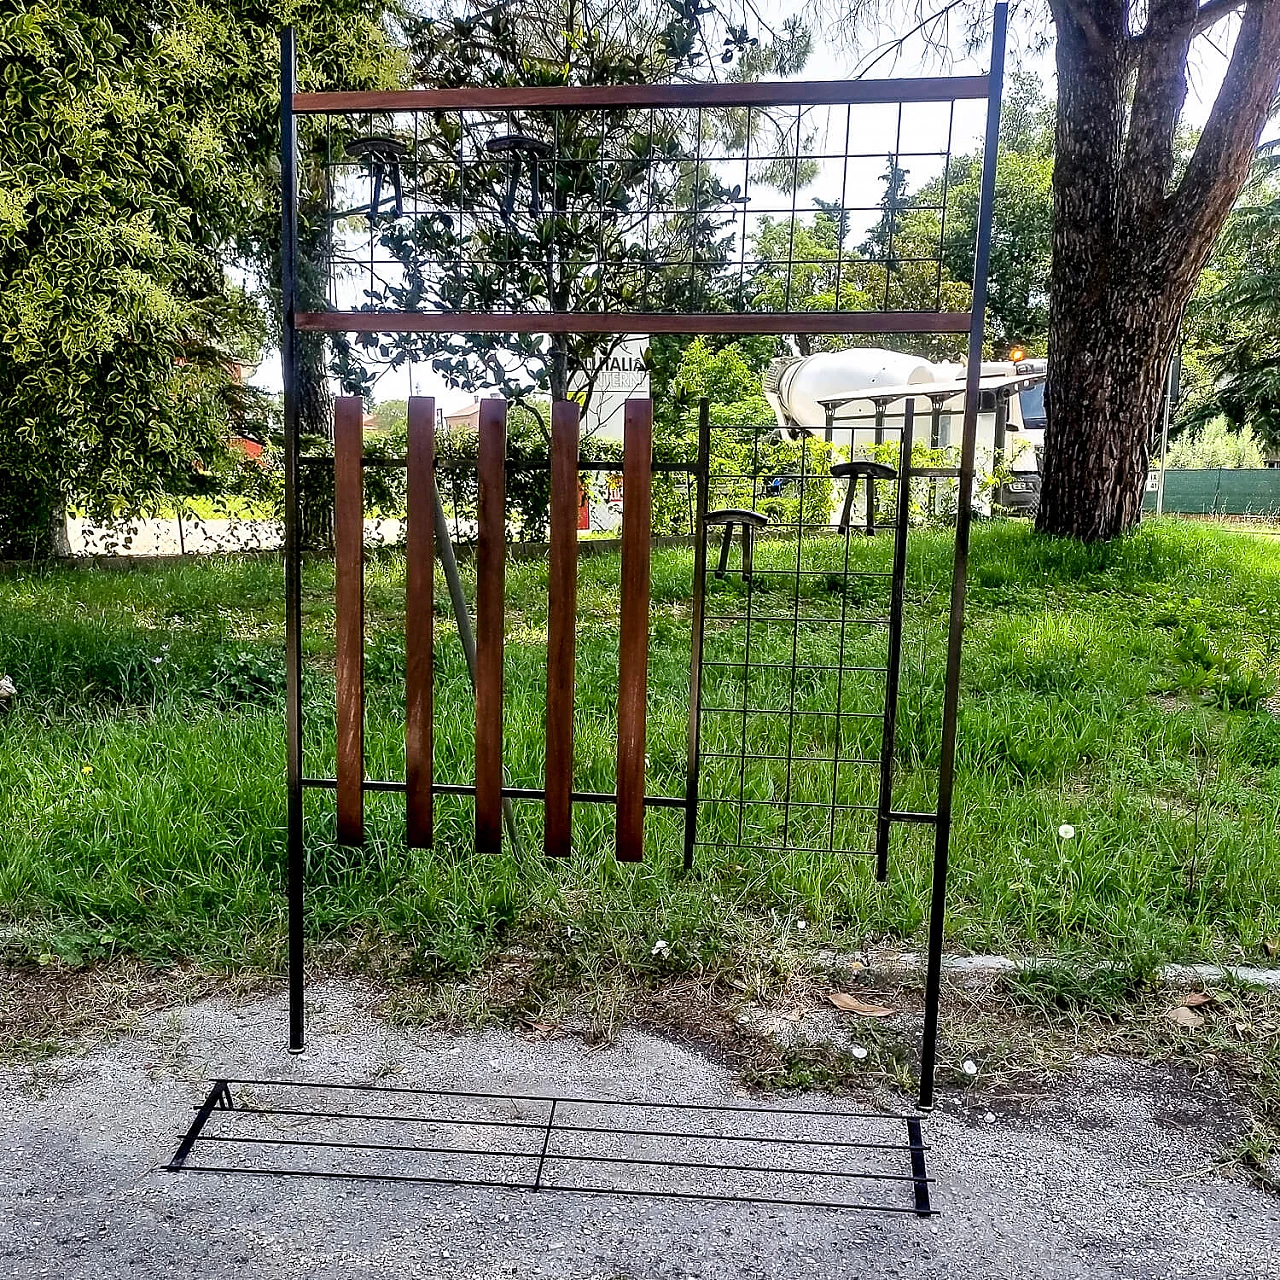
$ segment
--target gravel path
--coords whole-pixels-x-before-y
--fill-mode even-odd
[[[77,1055],[12,1069],[0,1083],[0,1277],[198,1277],[598,1277],[602,1280],[748,1280],[755,1277],[965,1277],[971,1280],[1054,1280],[1086,1276],[1133,1280],[1280,1277],[1280,1200],[1212,1173],[1212,1162],[1232,1120],[1224,1100],[1174,1074],[1101,1059],[1083,1063],[1075,1079],[1015,1117],[943,1108],[926,1125],[940,1216],[928,1219],[770,1206],[315,1179],[172,1174],[163,1171],[209,1075],[284,1077],[576,1096],[751,1102],[718,1066],[687,1050],[635,1032],[596,1052],[571,1039],[533,1040],[498,1031],[470,1037],[392,1030],[364,1014],[368,994],[354,986],[328,985],[315,989],[310,1050],[298,1060],[282,1052],[283,1000],[274,996],[239,1005],[215,999],[149,1018],[137,1032]]]

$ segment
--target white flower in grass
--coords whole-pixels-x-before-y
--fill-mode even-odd
[[[1062,823],[1058,829],[1058,834],[1061,839],[1066,840],[1070,840],[1075,838],[1076,832],[1074,826],[1068,823]]]

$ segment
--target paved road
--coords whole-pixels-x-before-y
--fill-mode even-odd
[[[364,1015],[365,992],[336,984],[318,990],[309,1052],[292,1060],[280,1049],[284,1002],[276,996],[237,1006],[214,1000],[150,1018],[136,1033],[72,1056],[10,1071],[0,1084],[0,1276],[90,1278],[404,1277],[598,1277],[602,1280],[752,1280],[757,1277],[963,1277],[967,1280],[1056,1280],[1060,1278],[1245,1280],[1280,1277],[1280,1200],[1210,1171],[1224,1123],[1224,1101],[1175,1075],[1108,1061],[1085,1062],[1077,1077],[1015,1119],[944,1109],[927,1126],[940,1216],[928,1219],[770,1206],[297,1178],[172,1175],[157,1168],[168,1159],[209,1074],[376,1081],[386,1084],[708,1102],[748,1101],[720,1068],[686,1050],[636,1032],[595,1053],[570,1038],[536,1041],[496,1032],[470,1037],[395,1031]]]

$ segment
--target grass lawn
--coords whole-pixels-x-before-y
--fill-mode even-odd
[[[977,528],[973,545],[949,923],[950,947],[1152,964],[1169,959],[1259,960],[1280,930],[1280,724],[1261,700],[1277,685],[1280,546],[1264,537],[1165,520],[1103,549],[1040,541],[1016,523]],[[11,960],[55,956],[74,962],[127,953],[158,962],[277,966],[283,951],[283,774],[280,568],[270,559],[211,559],[148,569],[13,571],[0,578],[0,665],[20,691],[0,725],[0,912]],[[561,981],[598,980],[609,972],[735,974],[750,955],[777,955],[778,945],[921,943],[930,847],[921,829],[900,836],[888,886],[875,885],[865,860],[705,849],[693,877],[679,872],[678,815],[650,811],[646,863],[622,867],[611,859],[611,812],[577,807],[578,856],[550,866],[540,855],[540,806],[516,804],[523,852],[472,855],[469,802],[440,798],[435,851],[405,850],[401,796],[368,797],[369,843],[360,851],[332,844],[332,796],[312,792],[309,931],[335,961],[425,974],[472,971],[515,947]],[[898,803],[930,805],[936,761],[949,539],[923,530],[912,537]],[[649,790],[679,795],[683,785],[691,551],[655,551]],[[611,790],[616,679],[617,556],[584,559],[580,586],[577,786]],[[508,567],[507,764],[512,785],[541,784],[546,606],[545,564],[525,561]],[[368,567],[369,774],[402,778],[403,558],[380,551]],[[318,562],[306,571],[308,773],[332,771],[332,567]],[[469,780],[472,702],[442,583],[438,586],[437,779]],[[815,796],[827,785],[821,707],[832,689],[821,674],[799,689],[801,716],[759,717],[746,782],[770,831],[779,779],[762,757],[783,733],[812,755]],[[817,575],[803,600],[807,619],[845,608],[834,583]],[[806,624],[798,642],[816,665],[831,657],[829,629]],[[708,699],[742,699],[742,687],[720,672],[708,681]],[[889,540],[856,544],[870,569],[887,565]],[[849,803],[875,792],[870,769],[844,783]],[[735,624],[712,624],[708,651],[733,649]],[[709,762],[708,789],[722,792],[736,766]],[[703,830],[732,842],[732,825],[709,810]],[[844,688],[843,706],[874,705],[874,689]],[[740,583],[720,584],[714,607],[727,613]],[[805,553],[821,566],[837,547],[817,540]],[[789,634],[756,641],[790,651]],[[756,553],[759,570],[772,567],[767,542]],[[762,686],[752,699],[790,693]]]

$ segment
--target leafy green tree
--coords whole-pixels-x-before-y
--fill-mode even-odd
[[[1049,328],[1049,286],[1052,240],[1053,109],[1037,76],[1015,72],[1011,77],[1002,116],[988,287],[987,334],[991,353],[1001,356],[1016,345],[1037,356],[1046,354]],[[898,239],[918,244],[923,251],[942,240],[943,262],[950,277],[971,286],[981,172],[981,154],[954,157],[946,176],[926,184],[912,196]],[[940,210],[946,197],[946,227],[943,235]]]
[[[1151,443],[1160,414],[1166,374],[1187,304],[1224,223],[1249,176],[1251,161],[1280,89],[1280,0],[1048,0],[1057,77],[1045,458],[1037,527],[1041,532],[1090,540],[1108,540],[1133,528],[1141,517]],[[1233,37],[1220,87],[1189,157],[1183,160],[1179,128],[1201,41]],[[938,38],[954,4],[918,7],[893,0],[833,0],[841,14],[866,26],[885,19]],[[967,6],[975,24],[987,21],[986,6]]]
[[[1200,280],[1184,323],[1181,425],[1191,427],[1219,416],[1234,430],[1252,429],[1267,448],[1280,450],[1280,158],[1269,154],[1261,159],[1237,209],[1233,212]]]
[[[1264,465],[1262,449],[1258,440],[1247,426],[1234,429],[1225,417],[1219,416],[1186,431],[1176,440],[1171,442],[1166,459],[1167,469],[1260,468]]]
[[[371,420],[370,429],[380,435],[389,435],[401,431],[407,431],[408,401],[403,399],[393,399],[379,402],[375,405],[370,415]]]
[[[4,108],[0,116],[0,553],[31,555],[56,550],[66,504],[77,504],[99,518],[139,513],[172,492],[188,493],[214,483],[230,434],[261,435],[270,428],[271,407],[242,384],[237,366],[256,355],[268,332],[263,312],[248,290],[232,283],[226,268],[236,258],[251,276],[270,277],[278,240],[276,187],[278,27],[286,15],[298,21],[311,82],[384,74],[394,60],[375,0],[281,4],[207,4],[192,0],[38,0],[0,17],[0,62],[4,67]]]
[[[887,307],[910,310],[964,309],[970,304],[970,286],[953,279],[937,261],[939,232],[914,217],[904,218],[897,238],[896,263],[870,259],[850,244],[839,213],[821,209],[810,219],[764,219],[752,245],[752,259],[758,264],[750,282],[749,304],[764,311],[879,310]],[[905,335],[894,341],[914,352],[934,359],[955,358],[963,349],[955,335]],[[800,354],[855,345],[879,345],[881,338],[819,337],[797,333],[793,339]]]
[[[829,519],[833,487],[830,473],[832,446],[805,434],[792,442],[771,431],[757,433],[756,429],[773,424],[773,413],[762,394],[760,368],[751,350],[733,342],[719,347],[700,335],[685,349],[675,381],[676,393],[688,403],[707,398],[712,438],[711,463],[711,500],[714,506],[735,506],[755,509],[779,524],[803,520],[806,524],[825,525]],[[692,450],[692,438],[685,447]]]
[[[741,421],[761,425],[773,421],[773,413],[763,395],[760,365],[749,350],[735,342],[717,348],[706,336],[699,336],[692,341],[683,353],[675,381],[675,391],[691,402],[707,397],[713,422]]]
[[[887,158],[887,168],[881,179],[885,188],[880,201],[881,215],[860,248],[866,257],[884,263],[891,273],[899,269],[901,246],[899,242],[903,216],[911,203],[907,195],[908,171],[899,164],[891,153]]]

